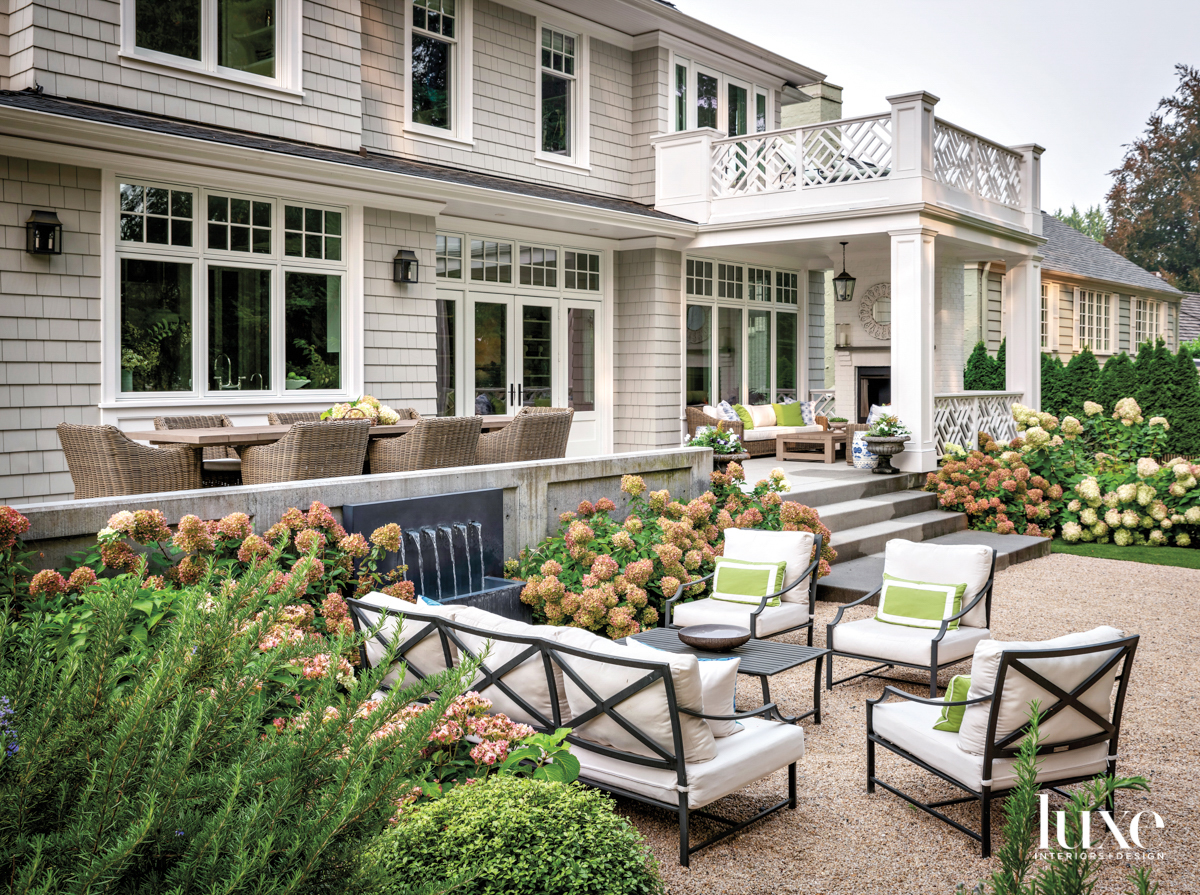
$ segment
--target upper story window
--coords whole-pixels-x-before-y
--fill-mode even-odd
[[[213,76],[250,85],[300,92],[300,14],[297,6],[280,0],[122,0],[122,57],[169,66],[202,76]]]
[[[409,100],[406,104],[406,124],[409,130],[419,134],[466,142],[470,142],[470,93],[471,89],[470,0],[411,0],[410,14],[405,23],[410,63],[407,67]]]
[[[674,83],[673,130],[680,131],[708,127],[721,130],[730,136],[766,131],[773,126],[771,92],[765,87],[736,78],[686,58],[675,56],[673,61]]]
[[[588,42],[586,37],[539,21],[538,31],[536,96],[538,129],[535,159],[541,162],[587,169],[589,163],[587,139],[589,109]]]
[[[1078,303],[1078,321],[1079,347],[1088,346],[1095,352],[1110,353],[1111,338],[1110,329],[1112,295],[1109,294],[1080,289]]]

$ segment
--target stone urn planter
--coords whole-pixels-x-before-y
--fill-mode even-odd
[[[903,451],[905,443],[910,439],[908,435],[901,436],[880,437],[864,436],[864,440],[868,445],[870,450],[880,458],[880,463],[873,469],[873,473],[889,475],[901,472],[891,465],[891,457]]]
[[[734,462],[743,463],[750,458],[749,452],[725,453],[723,454],[714,452],[713,458],[715,471],[724,473],[729,463]]]

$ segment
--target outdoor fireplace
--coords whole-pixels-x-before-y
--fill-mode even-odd
[[[891,404],[890,366],[860,366],[856,368],[857,390],[857,423],[865,423],[872,405]]]
[[[399,552],[387,556],[380,571],[388,571],[407,564],[405,579],[414,583],[416,594],[439,602],[471,605],[508,618],[531,622],[530,608],[519,601],[524,583],[503,578],[504,513],[502,488],[416,498],[343,505],[343,524],[347,531],[369,536],[375,529],[393,522],[399,524],[403,532]]]

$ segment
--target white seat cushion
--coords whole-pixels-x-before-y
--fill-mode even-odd
[[[626,647],[578,628],[555,627],[552,636],[557,642],[597,654],[595,659],[563,654],[560,659],[600,698],[608,698],[648,675],[648,669],[620,665],[604,661],[604,655],[640,661],[665,662],[670,666],[677,707],[703,713],[703,690],[696,656],[665,652],[650,660]],[[674,751],[672,724],[663,681],[658,680],[614,706],[617,712],[668,753]],[[602,714],[580,725],[571,723],[575,734],[598,743],[637,754],[658,757],[656,753],[610,717]],[[716,755],[715,740],[710,728],[702,718],[682,712],[678,714],[686,762],[710,762]],[[597,704],[565,670],[563,676],[572,719],[592,709]]]
[[[361,598],[362,602],[405,614],[402,624],[395,615],[388,615],[378,635],[386,641],[392,642],[399,627],[402,646],[427,627],[427,618],[438,617],[454,620],[457,607],[436,605],[420,602],[415,604],[377,592],[372,592]],[[425,677],[447,669],[440,633],[432,631],[402,658],[401,663],[415,665]],[[421,680],[416,674],[406,673],[402,682],[398,682],[400,663],[396,663],[381,685],[390,688],[411,686]],[[374,668],[383,657],[386,648],[373,636],[365,644],[368,664]],[[372,627],[378,620],[379,614],[364,611],[365,623]],[[451,642],[450,647],[452,663],[457,663],[457,650]]]
[[[501,679],[544,718],[546,724],[553,724],[552,702],[543,659],[540,651],[525,660]],[[536,626],[505,618],[474,607],[457,608],[455,622],[500,633],[552,639],[554,629],[550,626]],[[490,646],[486,662],[488,668],[497,669],[530,648],[527,644],[488,638],[458,630],[457,635],[469,650],[480,656]],[[492,701],[492,713],[502,713],[515,721],[541,726],[543,722],[522,707],[498,687],[493,685],[478,691]],[[569,718],[570,712],[560,668],[553,665],[561,719]],[[467,689],[475,689],[478,678]]]
[[[969,698],[976,698],[993,693],[1003,651],[1053,649],[1088,645],[1122,639],[1123,632],[1113,627],[1101,626],[1090,631],[1073,633],[1042,642],[1008,642],[989,640],[979,643],[974,650]],[[1030,700],[1039,700],[1041,711],[1046,712],[1059,699],[1011,668],[1005,679],[996,731],[998,739],[1017,729],[1027,721]],[[1054,658],[1029,659],[1028,664],[1031,669],[1069,692],[1085,680],[1114,653],[1106,652]],[[1040,734],[1044,743],[1062,742],[1099,733],[1101,729],[1073,709],[1067,708],[1041,726]],[[991,703],[966,706],[958,738],[959,748],[972,754],[983,755]],[[1115,665],[1081,697],[1081,702],[1102,717],[1111,719],[1113,686],[1117,669]]]
[[[745,729],[733,735],[716,740],[716,755],[713,760],[699,764],[686,763],[689,808],[697,808],[709,804],[801,759],[804,754],[804,731],[799,726],[749,717],[743,722]],[[582,777],[592,783],[619,788],[672,805],[678,805],[678,779],[676,771],[644,767],[593,752],[584,747],[573,745],[571,752],[580,760]]]
[[[743,436],[744,441],[774,440],[780,434],[788,435],[823,431],[820,425],[794,426],[789,427],[779,426],[756,427],[745,432]]]
[[[871,618],[838,624],[833,630],[833,649],[842,652],[928,667],[931,662],[931,644],[936,631],[928,629],[889,624]],[[990,631],[985,628],[962,627],[947,632],[938,645],[938,665],[971,656],[978,642],[990,637]]]
[[[951,545],[913,542],[897,538],[886,542],[884,572],[893,577],[909,581],[942,584],[967,584],[962,600],[962,606],[966,607],[985,586],[991,571],[993,550],[983,545]],[[961,624],[983,629],[987,624],[985,601],[981,602],[962,618]]]
[[[776,426],[777,421],[774,409],[771,404],[764,404],[762,405],[744,405],[753,423],[753,429],[757,429]]]
[[[756,605],[730,602],[705,598],[691,602],[676,604],[672,611],[672,623],[683,627],[702,624],[719,624],[736,625],[749,629],[752,612],[756,610]],[[806,603],[783,602],[777,607],[768,606],[758,617],[756,631],[758,637],[766,637],[807,622],[811,619]]]
[[[811,562],[814,537],[810,532],[763,531],[759,530],[730,528],[725,530],[723,556],[727,558],[759,562],[772,562],[787,561],[783,587],[792,585]],[[797,586],[783,595],[780,599],[787,602],[808,603],[808,589],[807,582]]]
[[[874,707],[872,718],[875,733],[976,791],[982,786],[983,757],[962,751],[957,744],[958,734],[932,729],[940,716],[941,707],[896,700]],[[1049,782],[1054,780],[1103,773],[1106,769],[1108,743],[1100,744],[1066,752],[1045,754],[1039,757],[1038,780]],[[1016,784],[1015,759],[995,759],[991,771],[991,786],[993,791],[1010,789]]]
[[[740,657],[700,658],[698,664],[702,687],[702,702],[705,714],[728,715],[736,713],[735,702],[737,672],[740,665]],[[704,718],[715,738],[732,735],[742,729],[738,721]],[[660,662],[664,651],[631,638],[625,644],[631,652]]]

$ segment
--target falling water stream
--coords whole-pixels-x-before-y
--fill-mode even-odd
[[[438,533],[444,533],[446,538],[451,570],[452,570],[453,596],[458,596],[459,593],[457,581],[457,566],[454,555],[453,532],[451,528],[447,525],[441,525],[437,529]],[[435,542],[435,550],[438,548]]]
[[[435,575],[437,590],[437,599],[441,600],[442,596],[441,567],[440,564],[440,551],[438,548],[436,528],[428,527],[421,529],[421,533],[427,536],[433,551],[433,555],[435,568]]]
[[[482,589],[484,582],[484,559],[482,535],[482,525],[478,522],[469,522],[470,527],[474,529],[476,533],[479,552],[479,565],[480,571],[479,588]],[[466,553],[470,554],[469,545]]]
[[[454,528],[461,532],[462,536],[467,567],[467,589],[469,592],[472,588],[471,563],[468,532],[466,524],[462,523],[455,523]]]
[[[420,592],[424,594],[425,588],[425,584],[423,564],[423,559],[419,532],[411,532],[405,532],[408,536],[413,538],[416,547],[417,567],[420,588]]]

